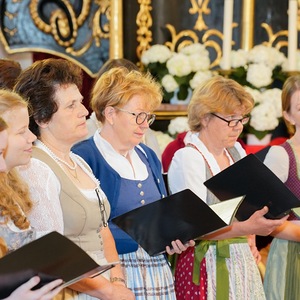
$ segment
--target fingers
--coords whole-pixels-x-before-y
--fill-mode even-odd
[[[45,293],[46,293],[52,290],[56,287],[57,287],[62,284],[63,281],[60,279],[56,279],[58,280],[55,280],[43,286],[40,290]]]
[[[269,210],[267,206],[264,206],[263,208],[259,210],[254,213],[255,214],[259,216],[264,216]]]
[[[175,253],[180,254],[186,250],[188,248],[195,245],[195,242],[192,240],[191,240],[184,244],[179,240],[176,240],[171,242],[172,248],[171,248],[167,246],[166,249],[167,253],[172,255],[173,254]]]
[[[261,255],[258,251],[258,253],[256,257],[256,262],[258,265],[261,261]]]
[[[21,290],[25,291],[30,290],[40,282],[40,278],[37,276],[35,276],[33,277],[25,283],[18,288],[18,290],[22,291]]]

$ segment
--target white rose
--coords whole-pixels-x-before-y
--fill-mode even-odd
[[[277,65],[281,66],[285,62],[286,58],[282,52],[273,47],[269,47],[264,45],[256,45],[249,51],[248,56],[248,61],[251,63],[256,63],[260,64],[260,63],[264,64],[268,66],[273,70]]]
[[[162,83],[162,85],[168,93],[174,92],[179,86],[178,84],[172,75],[168,74],[162,78],[161,85]]]
[[[254,107],[251,113],[250,126],[254,128],[255,130],[260,131],[273,130],[278,126],[279,122],[279,121],[276,115],[276,111],[274,107],[271,103],[267,102],[262,102],[262,103]]]
[[[285,62],[287,59],[284,54],[275,48],[271,47],[269,47],[269,54],[268,59],[266,62],[267,65],[272,69],[273,69],[277,66],[282,66]]]
[[[259,90],[250,88],[251,87],[245,86],[244,85],[245,90],[249,93],[250,93],[254,100],[255,104],[260,103],[264,100],[263,99],[261,95],[261,92]]]
[[[247,63],[247,55],[248,55],[247,51],[243,50],[244,49],[240,49],[236,51],[232,50],[230,54],[231,66],[232,68],[236,68],[245,66]]]
[[[213,75],[214,74],[210,71],[208,70],[206,71],[200,71],[196,72],[192,79],[190,80],[189,84],[193,90],[194,89],[199,85],[199,84],[208,79],[212,77]]]
[[[161,151],[162,154],[168,144],[174,140],[169,134],[166,134],[160,131],[154,131],[154,133],[157,139],[159,147]]]
[[[276,117],[278,118],[282,117],[282,113],[281,94],[281,89],[275,88],[271,89],[268,89],[261,93],[261,97],[264,103],[265,102],[269,102],[274,108],[276,113]]]
[[[269,67],[263,64],[250,64],[248,68],[246,80],[251,84],[257,88],[259,88],[267,86],[271,84],[272,82],[272,69]]]
[[[208,70],[210,66],[210,60],[209,56],[205,56],[200,54],[193,54],[189,56],[188,57],[190,61],[190,65],[193,72]]]
[[[209,52],[208,51],[204,45],[199,43],[193,43],[191,44],[186,46],[180,49],[178,52],[187,55],[197,54],[209,56]]]
[[[181,77],[189,74],[192,72],[192,68],[191,68],[189,59],[186,55],[182,54],[179,53],[172,56],[167,62],[167,66],[168,70],[171,75]]]
[[[157,44],[158,45],[154,45],[147,50],[142,53],[141,59],[142,63],[146,66],[150,63],[160,62],[161,63],[165,63],[168,59],[172,57],[173,53],[169,48],[163,45]]]
[[[172,135],[186,131],[188,131],[189,130],[188,119],[187,117],[176,117],[170,121],[170,123],[168,127],[168,132]]]

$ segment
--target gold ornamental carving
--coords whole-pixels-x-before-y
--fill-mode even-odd
[[[137,40],[139,44],[138,45],[136,51],[137,56],[140,60],[141,54],[150,47],[150,43],[152,42],[152,32],[150,29],[152,26],[153,22],[151,14],[152,7],[151,4],[151,0],[138,0],[140,7],[139,11],[137,15],[136,22],[138,28],[137,33]]]
[[[170,32],[171,36],[171,40],[164,43],[170,50],[175,52],[179,50],[188,45],[199,42],[199,38],[196,33],[192,30],[184,30],[178,33],[177,34],[175,28],[172,24],[167,24],[166,27]],[[223,33],[215,29],[211,29],[206,31],[202,38],[203,45],[207,48],[212,48],[215,54],[215,59],[211,62],[210,69],[218,65],[219,65],[222,54],[221,46],[215,41],[209,39],[214,36],[220,39],[224,38],[223,37]],[[233,25],[236,26],[236,24]]]
[[[189,10],[189,13],[192,14],[198,14],[198,17],[194,27],[194,29],[200,31],[204,30],[208,28],[204,21],[203,14],[207,14],[206,15],[210,14],[211,10],[208,7],[210,0],[197,0],[199,1],[194,0],[190,0],[192,6]]]
[[[38,10],[39,0],[31,0],[29,8],[30,14],[33,21],[37,28],[41,31],[52,36],[57,44],[65,48],[67,53],[69,53],[75,56],[82,56],[91,46],[94,41],[98,48],[100,46],[100,38],[109,38],[109,23],[100,26],[100,21],[102,15],[106,15],[107,19],[110,19],[110,0],[95,0],[95,4],[99,6],[95,12],[92,21],[92,27],[91,25],[92,34],[89,40],[81,48],[77,49],[74,48],[79,29],[87,19],[91,9],[91,0],[83,1],[82,9],[77,17],[71,2],[67,0],[61,0],[62,6],[52,11],[48,23],[43,20],[40,15]]]

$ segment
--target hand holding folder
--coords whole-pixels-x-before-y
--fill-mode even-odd
[[[220,203],[213,206],[209,206],[195,194],[191,190],[187,189],[131,211],[115,218],[112,221],[131,236],[135,240],[151,255],[155,255],[165,251],[166,246],[171,246],[171,242],[178,239],[184,243],[227,226],[231,223],[238,206],[242,203],[243,196]]]
[[[118,262],[111,263],[103,265],[99,265],[83,250],[66,237],[56,232],[52,232],[12,252],[0,259],[0,298],[8,297],[14,290],[34,276],[38,275],[41,279],[39,284],[34,288],[39,288],[45,284],[57,279],[63,279],[63,287],[70,285],[86,277],[94,277],[106,271],[115,266]]]
[[[273,219],[279,219],[289,214],[292,209],[300,206],[300,201],[277,176],[254,155],[250,154],[203,183],[221,201],[240,196],[245,194],[245,198],[243,202],[240,206],[236,214],[236,218],[240,221],[243,221],[247,219],[256,211],[266,206],[269,208],[269,212],[265,216],[266,218]]]

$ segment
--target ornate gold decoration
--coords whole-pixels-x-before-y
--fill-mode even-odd
[[[17,32],[17,29],[16,28],[9,30],[11,29],[5,28],[4,27],[4,31],[10,35],[10,36],[14,36]]]
[[[209,40],[210,37],[215,36],[219,37],[221,40],[223,37],[223,32],[222,34],[219,30],[213,29],[209,29],[211,30],[207,30],[205,34],[203,35],[202,40],[203,44],[207,47],[209,47],[213,48],[216,54],[216,58],[211,62],[210,68],[212,68],[218,65],[219,65],[222,55],[222,51],[221,47],[217,42],[213,40]]]
[[[52,34],[55,40],[60,46],[67,47],[74,43],[77,35],[78,24],[76,18],[75,13],[72,6],[68,1],[62,0],[67,12],[64,10],[59,8],[52,12],[50,19],[50,25],[42,20],[38,11],[39,0],[32,0],[30,4],[29,8],[31,16],[34,22],[38,29],[48,34]],[[71,25],[74,28],[71,31]],[[66,39],[65,42],[62,38]]]
[[[261,26],[262,27],[265,29],[268,35],[268,41],[263,42],[262,44],[270,47],[274,46],[275,48],[279,50],[283,47],[287,47],[288,45],[288,41],[286,40],[280,40],[276,42],[280,37],[287,37],[288,35],[288,30],[281,30],[279,31],[275,34],[272,29],[271,26],[265,23],[262,23]]]
[[[170,50],[175,52],[188,45],[199,42],[199,39],[196,33],[191,30],[184,30],[176,34],[176,31],[174,26],[170,24],[166,24],[166,28],[170,31],[171,35],[171,41],[169,41],[165,42],[165,44]],[[186,38],[188,38],[184,40],[180,42],[180,40]]]
[[[188,45],[199,42],[199,38],[195,32],[191,30],[183,30],[177,34],[174,26],[170,24],[167,24],[166,27],[170,32],[171,36],[171,40],[164,43],[171,51],[177,52],[182,48]],[[216,53],[216,58],[211,62],[210,69],[218,65],[219,65],[222,55],[222,51],[220,45],[215,41],[209,39],[214,36],[219,38],[220,40],[223,39],[223,33],[215,29],[211,29],[206,31],[202,38],[202,42],[205,47],[210,48]],[[233,27],[236,27],[238,25],[235,23],[233,23]]]
[[[31,16],[38,29],[47,34],[51,34],[58,45],[66,48],[66,52],[76,56],[82,56],[91,46],[94,41],[97,46],[100,47],[100,38],[109,38],[109,24],[100,25],[101,15],[105,14],[109,21],[110,13],[109,9],[110,1],[108,0],[96,0],[95,2],[99,7],[94,14],[92,25],[92,35],[88,42],[80,49],[74,49],[73,46],[78,35],[78,30],[87,19],[91,8],[91,0],[84,1],[79,15],[77,16],[70,1],[64,0],[60,0],[62,6],[52,12],[48,24],[40,16],[38,9],[39,0],[32,0],[29,7]]]
[[[109,3],[110,2],[106,1],[106,6],[99,6],[98,10],[95,13],[92,22],[92,35],[91,37],[81,49],[77,49],[77,50],[72,47],[67,47],[66,52],[71,54],[75,56],[81,56],[90,48],[94,41],[97,47],[101,46],[100,38],[104,38],[108,39],[110,36],[109,27],[109,23],[104,24],[102,27],[100,25],[101,15],[106,15],[109,22],[110,20],[110,8]],[[96,3],[100,5],[101,0]]]
[[[11,20],[17,16],[17,13],[11,13],[7,11],[5,11],[5,16],[9,18]]]
[[[195,30],[199,30],[200,31],[204,30],[208,28],[204,21],[203,16],[203,14],[210,14],[211,10],[208,7],[210,0],[197,0],[199,1],[194,0],[190,0],[192,6],[189,10],[189,13],[193,14],[197,14],[198,12],[198,17],[194,27]]]
[[[141,54],[150,47],[150,43],[152,42],[152,32],[149,28],[151,27],[153,23],[152,18],[150,11],[152,10],[151,1],[152,0],[138,0],[139,5],[140,3],[140,8],[138,14],[137,13],[136,23],[138,27],[137,34],[137,40],[139,43],[136,50],[137,56],[140,60]]]

